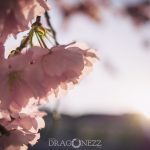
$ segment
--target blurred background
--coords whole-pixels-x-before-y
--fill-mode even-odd
[[[45,117],[46,123],[46,128],[41,131],[41,138],[36,146],[28,148],[31,150],[46,150],[51,149],[55,150],[60,149],[69,150],[74,148],[68,147],[60,147],[56,146],[52,147],[48,146],[48,138],[65,139],[72,139],[76,138],[81,139],[102,139],[102,147],[99,149],[108,150],[150,150],[150,1],[148,0],[69,0],[49,0],[51,7],[50,15],[51,17],[51,22],[57,33],[58,41],[62,44],[67,44],[73,41],[78,41],[86,43],[91,47],[97,50],[100,60],[96,62],[92,71],[89,75],[82,80],[80,84],[68,92],[66,96],[57,100],[50,100],[50,104],[45,108],[49,115]],[[76,149],[87,150],[85,149],[93,150],[98,149],[95,147],[81,147]]]

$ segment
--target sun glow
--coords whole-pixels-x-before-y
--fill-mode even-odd
[[[143,116],[148,119],[150,119],[150,104],[143,102],[144,103],[140,102],[137,108],[137,112]]]
[[[144,109],[140,111],[142,112],[140,112],[145,118],[150,119],[150,107],[149,109]]]

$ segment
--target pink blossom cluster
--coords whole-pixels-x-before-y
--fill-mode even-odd
[[[61,89],[67,90],[69,85],[77,84],[81,76],[91,68],[92,62],[96,57],[94,50],[86,48],[82,44],[74,43],[67,45],[60,45],[52,47],[51,49],[38,47],[35,46],[29,49],[25,52],[6,59],[2,56],[1,57],[0,70],[2,70],[0,73],[0,108],[3,109],[11,109],[11,108],[20,110],[25,107],[29,102],[31,100],[34,98],[36,102],[40,103],[41,100],[53,93],[57,96]],[[1,45],[1,51],[4,51],[4,49]]]
[[[19,31],[23,31],[27,29],[28,29],[28,25],[32,20],[36,18],[36,16],[40,16],[40,15],[44,14],[45,11],[49,10],[50,7],[49,6],[44,0],[0,0],[0,41],[3,42],[5,41],[9,33],[16,35]]]
[[[2,111],[0,114],[0,127],[2,134],[1,132],[0,141],[0,149],[3,150],[19,150],[26,150],[28,144],[34,145],[40,137],[40,135],[38,132],[38,130],[45,127],[45,124],[43,119],[42,117],[46,114],[37,111],[33,111],[29,113],[25,112],[28,110],[17,113],[15,112],[11,113],[11,115],[6,111]]]
[[[84,44],[74,42],[70,44],[66,45],[56,45],[49,48],[45,48],[38,46],[27,47],[23,47],[23,51],[19,51],[19,53],[15,53],[7,58],[4,57],[5,48],[4,43],[9,34],[16,34],[20,31],[24,30],[28,27],[27,25],[31,20],[37,16],[42,15],[45,11],[49,9],[48,4],[43,0],[6,0],[4,1],[0,1],[0,21],[0,150],[19,150],[23,150],[27,149],[28,144],[34,145],[40,137],[38,130],[45,127],[43,116],[46,114],[38,111],[38,106],[44,102],[48,102],[48,97],[52,95],[56,97],[60,95],[62,91],[67,91],[71,87],[76,84],[78,84],[80,80],[85,74],[91,70],[94,61],[97,57],[95,50],[89,48]],[[13,18],[8,19],[10,14]],[[12,23],[10,20],[14,19]]]

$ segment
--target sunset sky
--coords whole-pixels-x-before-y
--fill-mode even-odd
[[[143,42],[146,38],[150,38],[150,31],[148,27],[149,25],[141,27],[135,27],[129,18],[116,14],[114,10],[101,10],[101,16],[103,20],[100,24],[92,22],[91,20],[81,15],[77,15],[72,18],[65,27],[62,24],[59,12],[56,10],[52,10],[52,14],[51,14],[53,22],[58,33],[58,38],[61,43],[67,43],[75,40],[85,42],[97,49],[100,57],[100,61],[96,63],[94,68],[90,75],[83,79],[80,85],[79,85],[69,92],[69,94],[61,100],[59,110],[64,113],[74,114],[93,113],[112,113],[116,114],[134,112],[141,113],[146,115],[150,115],[149,107],[150,105],[150,48],[144,48]]]

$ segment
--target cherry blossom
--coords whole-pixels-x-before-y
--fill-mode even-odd
[[[93,62],[93,60],[97,59],[96,51],[88,48],[88,47],[83,44],[79,43],[71,43],[73,44],[64,45],[60,45],[52,47],[49,51],[48,49],[36,48],[32,49],[33,51],[33,60],[35,60],[35,64],[39,63],[37,68],[42,70],[43,74],[42,74],[39,69],[38,73],[39,71],[41,75],[40,77],[43,81],[42,83],[46,85],[44,86],[49,89],[46,90],[50,93],[55,91],[58,95],[60,89],[64,89],[67,90],[69,85],[77,84],[82,76],[90,70],[92,66]],[[35,75],[33,80],[33,77],[31,83],[35,80],[37,80]],[[46,76],[42,79],[42,75]],[[34,70],[33,74],[37,72],[35,71]]]
[[[24,115],[21,116],[21,114],[19,118],[13,118],[13,120],[8,121],[4,119],[1,119],[0,121],[1,127],[2,125],[5,129],[6,131],[5,133],[4,131],[0,137],[0,148],[4,149],[3,150],[8,148],[14,146],[21,148],[21,147],[29,144],[33,145],[36,144],[37,140],[40,138],[40,134],[38,133],[39,129],[44,128],[45,124],[43,119],[39,116],[34,115],[28,116],[26,116],[22,117]]]
[[[1,42],[5,42],[6,38],[7,38],[8,34],[15,34],[19,32],[19,31],[23,31],[28,29],[28,26],[29,22],[30,22],[38,16],[44,14],[45,11],[49,10],[49,7],[45,0],[9,0],[5,0],[0,2],[0,40]]]
[[[1,108],[6,109],[6,108],[8,109],[10,104],[14,103],[13,102],[17,104],[17,105],[21,107],[26,105],[28,103],[28,99],[33,95],[24,80],[23,73],[28,64],[30,60],[30,53],[29,53],[25,55],[18,55],[5,60],[4,59],[0,65],[1,72],[0,73],[0,83],[1,81],[0,90],[0,97],[1,105],[0,103]],[[25,91],[27,92],[24,92]]]
[[[79,83],[83,76],[91,70],[94,61],[98,58],[95,50],[90,48],[84,44],[75,42],[66,45],[62,45],[57,41],[55,32],[51,24],[49,14],[48,15],[49,6],[45,0],[6,0],[1,2],[0,9],[0,81],[0,150],[25,150],[28,148],[28,144],[35,145],[40,137],[39,130],[45,127],[45,123],[43,118],[46,114],[38,110],[41,105],[48,102],[51,97],[59,98],[71,88],[75,85]],[[5,49],[4,44],[9,34],[17,35],[21,31],[25,31],[30,23],[36,18],[36,20],[32,25],[27,35],[23,37],[19,46],[14,49],[16,50],[11,49],[7,58],[4,57]],[[41,15],[45,14],[45,18],[49,27],[50,28],[45,28],[41,22]],[[44,41],[45,38],[49,38],[48,40],[53,40],[51,47]],[[39,46],[35,46],[34,41],[34,34]],[[50,38],[46,36],[49,34]]]
[[[43,112],[39,112],[37,108],[33,105],[18,113],[18,111],[14,112],[9,111],[2,111],[0,114],[0,127],[1,131],[0,140],[0,148],[3,148],[1,149],[5,150],[6,147],[6,150],[13,147],[20,149],[25,149],[28,144],[34,145],[40,137],[40,134],[38,133],[39,129],[41,129],[45,127],[45,123],[42,117],[46,115],[47,114]],[[33,107],[35,108],[33,109],[32,109]]]
[[[59,92],[58,88],[63,88],[67,89],[68,84],[72,83],[73,84],[77,84],[80,78],[85,72],[92,67],[92,59],[95,59],[96,57],[95,51],[91,52],[90,53],[91,49],[85,48],[80,44],[76,43],[77,44],[61,45],[52,47],[50,50],[45,48],[35,47],[32,48],[23,53],[7,58],[9,59],[4,59],[0,65],[1,72],[0,73],[0,100],[1,102],[0,107],[4,109],[10,109],[10,106],[16,107],[19,110],[27,106],[31,99],[31,98],[35,98],[35,101],[42,98],[46,98],[51,92],[55,91]]]

